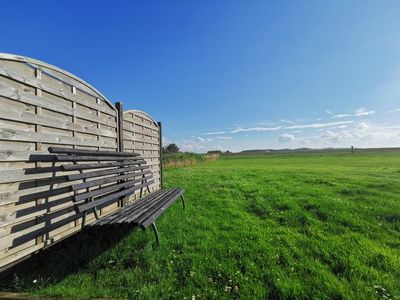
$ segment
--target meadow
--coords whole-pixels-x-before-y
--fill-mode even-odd
[[[185,187],[186,210],[182,211],[180,203],[175,204],[157,221],[162,243],[156,248],[152,232],[135,230],[116,240],[112,247],[90,256],[98,248],[118,234],[115,230],[86,234],[50,248],[42,258],[28,267],[20,267],[12,279],[13,289],[43,296],[133,298],[146,299],[224,299],[232,298],[257,299],[273,298],[292,299],[316,298],[321,299],[400,299],[400,152],[368,152],[364,153],[309,153],[222,157],[218,160],[184,168],[170,168],[165,171],[165,187]]]

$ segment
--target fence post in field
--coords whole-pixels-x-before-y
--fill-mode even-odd
[[[351,146],[351,153],[354,154],[354,148],[355,147]]]
[[[160,170],[160,187],[162,190],[163,186],[163,155],[162,150],[163,152],[162,135],[162,124],[161,122],[157,122],[159,129],[159,152]]]
[[[117,129],[118,127],[118,147],[119,151],[124,151],[124,147],[123,128],[123,120],[124,122],[123,115],[123,104],[122,102],[118,102],[116,103],[116,107],[118,114],[118,124]]]

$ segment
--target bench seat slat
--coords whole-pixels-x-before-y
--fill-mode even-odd
[[[91,178],[107,175],[123,173],[128,172],[141,170],[145,169],[149,169],[149,166],[137,166],[133,167],[129,167],[125,168],[124,167],[108,169],[99,171],[90,172],[79,174],[68,175],[68,180],[72,181],[77,180]]]
[[[90,150],[78,149],[74,149],[58,147],[49,147],[48,151],[51,153],[64,154],[82,155],[101,156],[120,156],[118,157],[124,156],[126,157],[139,156],[139,154],[131,152],[126,152],[108,151]]]
[[[113,184],[113,185],[101,188],[87,192],[78,194],[74,196],[74,201],[77,202],[94,197],[99,195],[118,190],[122,188],[127,188],[133,186],[137,183],[138,183],[142,182],[144,178],[140,178],[140,179],[133,180],[129,180],[125,182],[121,183]],[[151,178],[149,177],[145,177],[146,180]]]
[[[136,210],[135,213],[130,216],[126,221],[130,223],[130,222],[134,222],[139,218],[147,213],[151,212],[151,210],[162,202],[172,194],[174,193],[174,189],[170,189],[166,190],[162,190],[162,191],[161,195],[152,201],[147,201],[150,203],[148,203],[141,209]]]
[[[147,163],[142,158],[138,158],[138,159],[131,160],[123,162],[116,162],[102,163],[82,164],[73,164],[63,165],[59,168],[64,171],[70,171],[94,169],[104,168],[113,167],[118,167],[132,165],[144,165]]]
[[[162,190],[159,190],[143,198],[141,198],[132,203],[130,203],[125,206],[119,211],[113,213],[95,222],[90,224],[91,226],[98,225],[113,224],[123,218],[127,215],[132,214],[130,213],[141,206],[146,199],[151,196],[155,197],[160,194],[162,194]]]
[[[183,194],[184,190],[182,189],[168,189],[164,190],[160,190],[151,194],[132,203],[125,205],[122,209],[111,214],[104,218],[94,222],[90,226],[115,225],[127,223],[146,228],[152,223],[179,197]]]
[[[151,213],[146,214],[145,219],[144,217],[139,220],[135,220],[134,224],[139,226],[143,228],[146,228],[152,223],[179,197],[183,194],[183,190],[179,189],[165,202],[161,205],[157,206],[156,210],[152,210]]]
[[[71,155],[62,155],[55,154],[52,158],[53,161],[64,162],[70,162],[91,161],[125,161],[130,160],[135,157],[128,157],[108,156],[100,156],[102,157],[97,156],[93,156],[89,155],[85,156]]]
[[[78,212],[82,212],[99,206],[107,204],[108,205],[119,200],[121,197],[130,195],[134,193],[134,192],[151,184],[154,183],[154,180],[150,180],[145,183],[140,185],[137,185],[119,192],[117,193],[113,193],[106,196],[100,198],[93,202],[89,202],[89,203],[78,206],[77,207]]]
[[[123,175],[117,176],[112,176],[99,179],[86,182],[72,185],[71,187],[73,191],[84,189],[95,186],[122,180],[127,179],[134,177],[144,176],[152,173],[149,169],[141,172],[135,172]],[[148,177],[143,177],[143,181],[144,180],[151,178],[153,176],[146,176]]]
[[[116,220],[113,221],[114,224],[131,223],[133,219],[134,220],[139,216],[149,210],[164,198],[169,191],[167,190],[160,190],[160,193],[154,196],[151,194],[143,199],[143,201],[141,201],[140,205],[130,208],[129,207],[130,212],[129,214],[121,217]]]

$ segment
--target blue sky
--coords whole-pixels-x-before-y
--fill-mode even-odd
[[[164,123],[164,142],[177,142],[183,150],[201,152],[213,149],[237,151],[258,148],[333,147],[377,147],[400,146],[400,1],[151,1],[13,1],[3,0],[0,12],[0,51],[33,57],[66,69],[92,84],[112,101],[123,101],[126,109],[142,109]]]

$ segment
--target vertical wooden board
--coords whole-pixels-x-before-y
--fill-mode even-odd
[[[147,114],[141,111],[134,110],[124,112],[124,150],[139,153],[151,167],[153,176],[159,176],[160,163],[159,146],[160,148],[159,139],[159,128],[157,123]],[[149,187],[153,191],[160,189],[161,185],[157,177],[157,181]],[[129,199],[133,200],[137,198],[139,194],[136,194]]]

